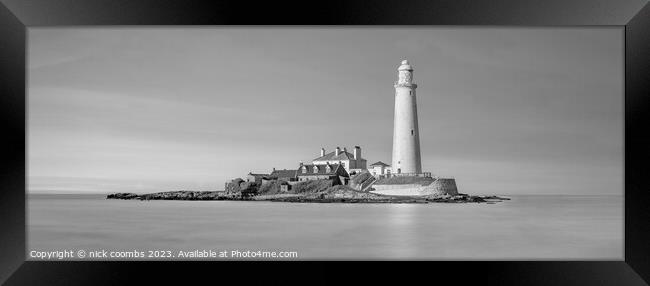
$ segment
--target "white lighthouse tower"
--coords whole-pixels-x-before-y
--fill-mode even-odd
[[[398,70],[398,81],[394,83],[395,91],[394,133],[393,137],[392,168],[392,173],[413,173],[422,174],[419,134],[417,113],[416,92],[417,85],[413,81],[413,69],[407,60],[403,60]]]

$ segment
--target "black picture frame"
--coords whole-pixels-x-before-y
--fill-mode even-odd
[[[5,150],[0,171],[0,281],[8,285],[39,284],[55,285],[86,284],[97,285],[167,282],[188,282],[207,279],[216,283],[232,277],[242,282],[285,283],[298,275],[305,277],[304,283],[345,282],[341,275],[351,275],[368,282],[372,280],[404,284],[414,279],[436,280],[442,278],[456,284],[476,283],[500,285],[646,285],[650,278],[650,197],[647,185],[650,141],[646,137],[650,100],[650,8],[644,0],[625,1],[617,0],[538,1],[528,0],[373,1],[264,2],[258,3],[230,0],[208,1],[174,0],[0,0],[0,102]],[[625,33],[625,261],[520,261],[388,262],[191,262],[44,262],[26,261],[26,194],[26,65],[27,27],[79,25],[442,25],[535,26],[622,26]]]

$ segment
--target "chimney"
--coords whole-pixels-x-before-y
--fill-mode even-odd
[[[360,146],[355,146],[354,149],[353,153],[354,157],[355,160],[359,160],[361,157],[361,150]]]
[[[273,166],[273,172],[277,171],[276,170],[275,166],[274,168]]]
[[[303,162],[301,160],[300,165],[301,166],[303,166]]]
[[[336,147],[335,152],[335,156],[339,156],[340,150],[340,148],[338,147]]]
[[[321,148],[320,156],[323,157],[325,154],[325,149],[323,148]]]
[[[344,152],[347,152],[347,150],[345,146],[343,149]]]

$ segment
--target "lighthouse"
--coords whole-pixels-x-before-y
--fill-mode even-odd
[[[392,170],[393,174],[399,173],[422,174],[419,134],[417,113],[416,90],[417,86],[413,81],[413,69],[407,60],[403,60],[398,69],[398,81],[394,83],[395,93],[394,126],[393,139],[392,164]]]

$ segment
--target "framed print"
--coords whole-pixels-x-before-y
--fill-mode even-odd
[[[646,285],[650,277],[650,230],[646,184],[647,139],[650,8],[645,1],[399,1],[303,3],[248,3],[233,1],[2,1],[0,8],[0,86],[7,147],[3,172],[0,280],[9,285],[38,284],[126,284],[235,279],[245,282],[284,283],[297,276],[329,283],[341,282],[343,273],[369,281],[401,283],[416,279],[509,285]]]

